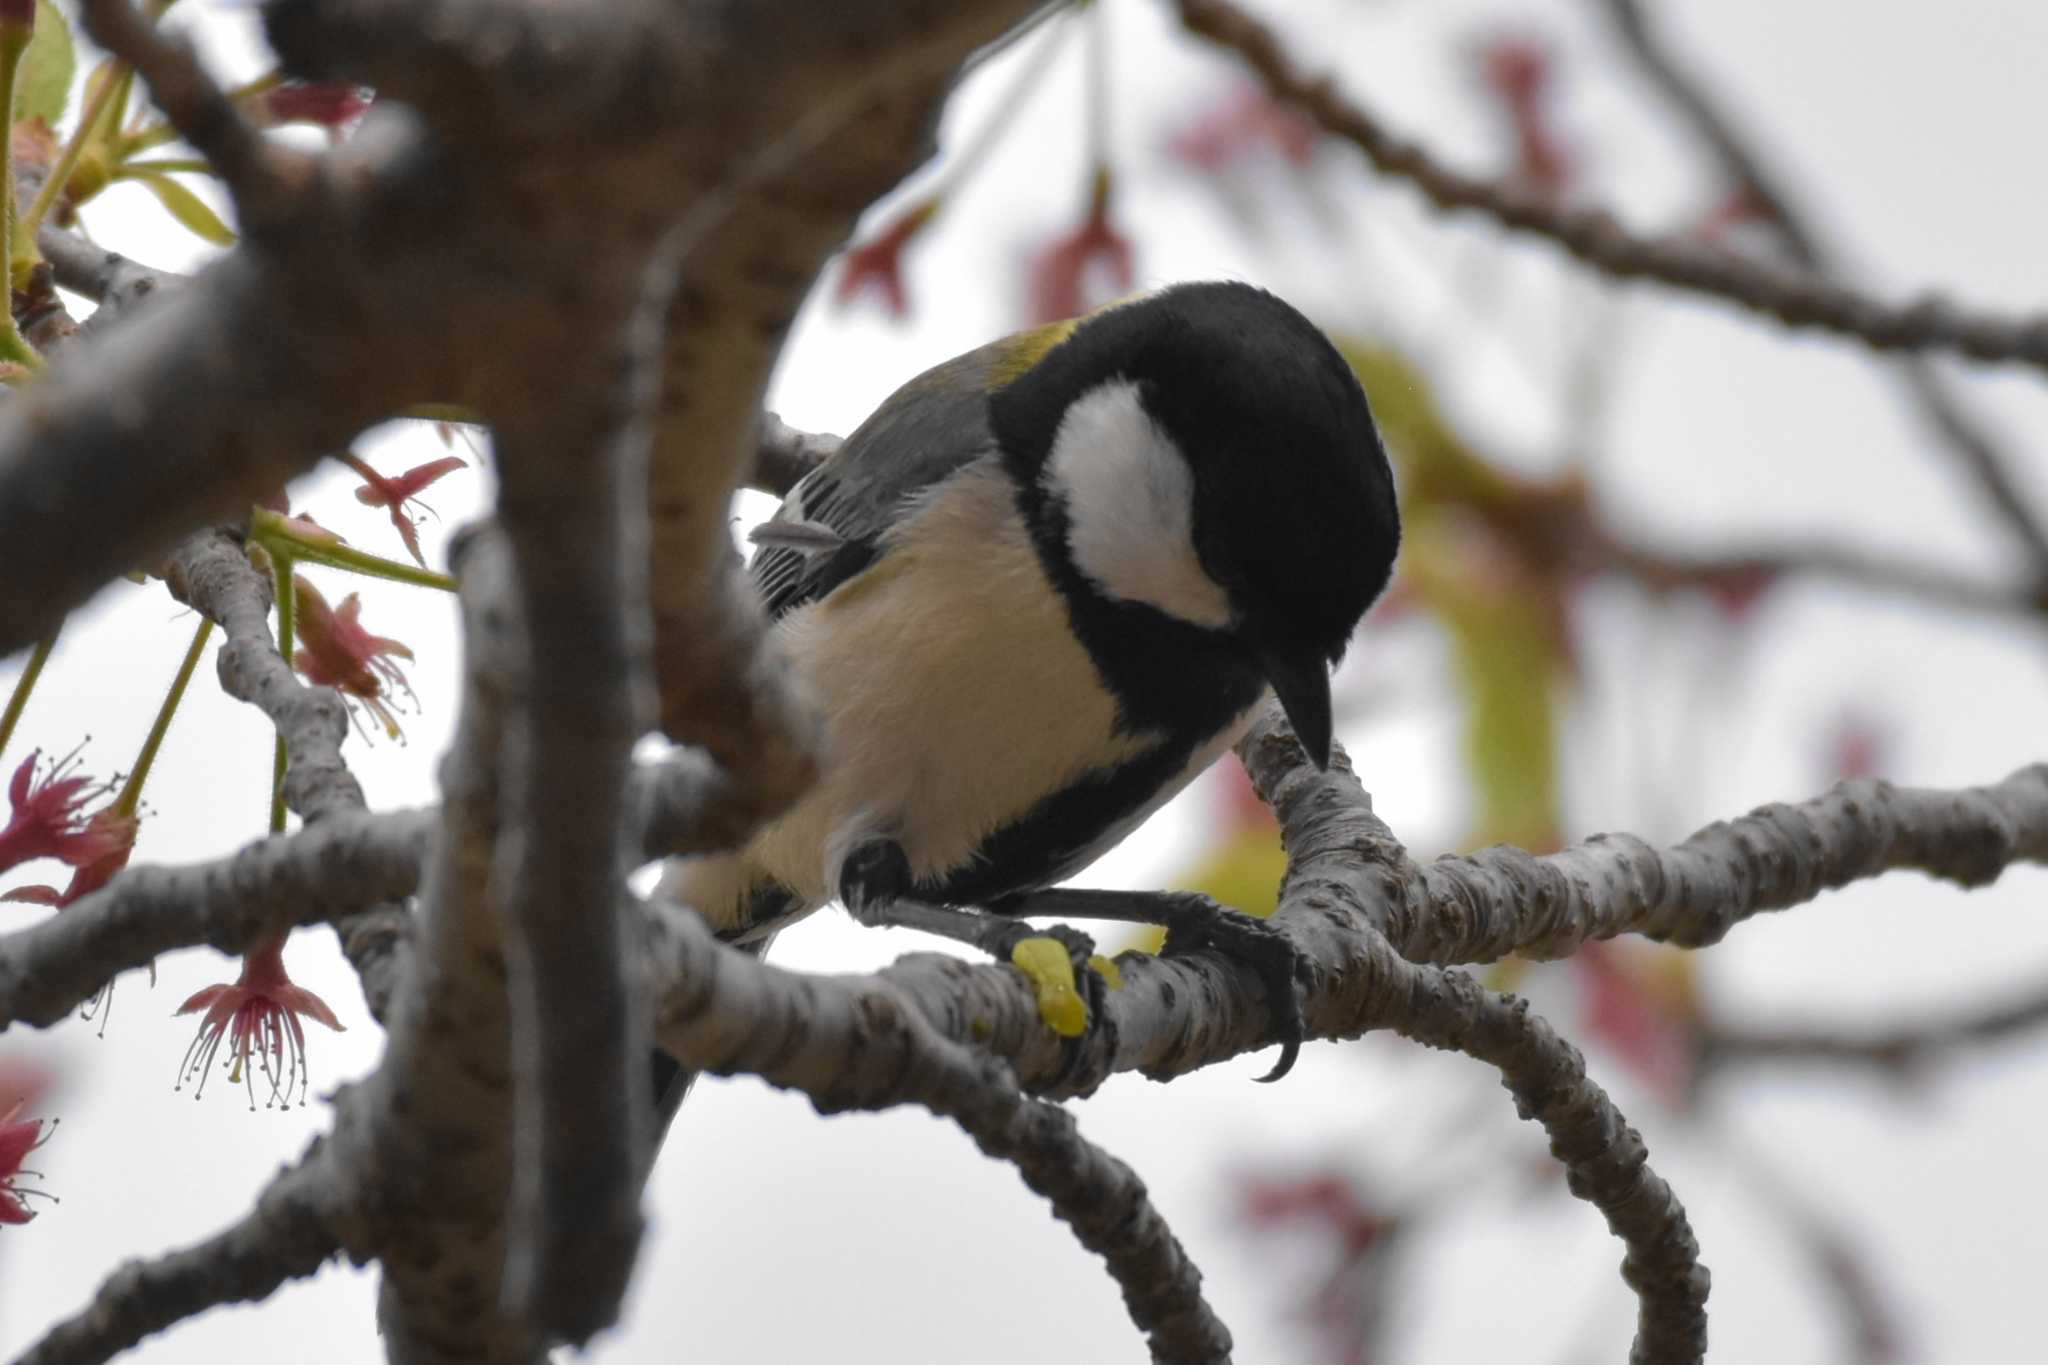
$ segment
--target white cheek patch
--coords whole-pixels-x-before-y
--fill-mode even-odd
[[[1111,598],[1144,603],[1185,621],[1214,629],[1229,626],[1234,614],[1224,590],[1203,571],[1192,542],[1193,473],[1167,434],[1146,414],[1134,384],[1118,380],[1090,391],[1069,407],[1060,426],[1043,476],[1049,488],[1061,497],[1067,509],[1069,550],[1078,569]]]

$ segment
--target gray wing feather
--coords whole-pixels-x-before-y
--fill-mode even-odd
[[[904,384],[825,461],[796,485],[772,518],[753,533],[759,547],[750,564],[751,576],[772,619],[823,596],[873,563],[882,553],[881,537],[896,521],[903,502],[986,453],[994,441],[987,409],[989,378],[1004,343],[998,342],[947,361]]]

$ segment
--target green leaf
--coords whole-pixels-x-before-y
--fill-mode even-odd
[[[147,187],[179,223],[204,240],[223,247],[234,244],[238,237],[199,196],[164,173],[145,170],[131,164],[116,171],[117,178],[132,179]]]
[[[29,117],[41,117],[53,128],[59,124],[67,106],[76,68],[76,55],[69,24],[54,0],[38,0],[34,37],[23,55],[17,78],[12,119],[16,121]]]

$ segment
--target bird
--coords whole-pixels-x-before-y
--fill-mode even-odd
[[[1271,691],[1313,763],[1327,767],[1332,741],[1331,671],[1392,572],[1401,533],[1392,471],[1361,385],[1339,351],[1309,319],[1274,294],[1241,282],[1180,283],[986,344],[911,378],[791,491],[754,536],[750,575],[794,684],[822,716],[825,759],[810,791],[734,853],[671,861],[655,894],[694,908],[724,941],[757,952],[782,928],[836,900],[862,922],[932,929],[1003,954],[1030,930],[1021,915],[1165,922],[1215,946],[1281,950],[1261,967],[1288,1045],[1275,1076],[1291,1064],[1301,1029],[1284,940],[1267,925],[1185,895],[1063,887],[1234,745]],[[665,1125],[690,1077],[660,1057],[656,1080]]]

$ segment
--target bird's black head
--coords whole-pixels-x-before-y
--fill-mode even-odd
[[[1330,729],[1328,674],[1364,613],[1388,582],[1400,535],[1392,475],[1361,388],[1347,363],[1314,324],[1272,294],[1235,282],[1180,285],[1091,315],[990,399],[997,436],[1025,491],[1026,514],[1064,550],[1081,590],[1155,610],[1187,626],[1224,636],[1273,686],[1312,755],[1326,760]]]

